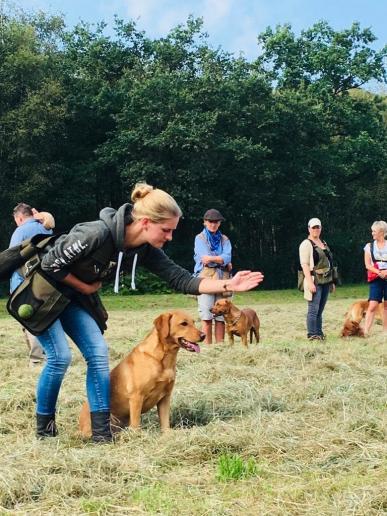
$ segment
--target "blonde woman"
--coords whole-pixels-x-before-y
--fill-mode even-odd
[[[58,238],[53,247],[43,255],[41,264],[43,272],[64,289],[71,301],[53,324],[38,337],[47,357],[47,362],[38,381],[36,418],[38,439],[58,435],[55,420],[56,406],[60,388],[71,359],[71,354],[66,335],[76,343],[87,363],[87,373],[86,384],[92,424],[92,438],[94,442],[109,442],[112,438],[110,427],[110,389],[108,348],[103,336],[107,316],[97,294],[101,284],[101,279],[113,272],[118,283],[120,267],[131,272],[137,261],[162,278],[174,289],[186,293],[195,294],[230,291],[244,291],[254,288],[264,279],[260,272],[242,271],[229,280],[196,278],[168,258],[161,249],[165,243],[171,240],[182,213],[175,200],[167,193],[146,184],[137,184],[131,195],[133,204],[125,204],[118,209],[106,208],[101,211],[99,220],[78,224],[67,234]]]
[[[369,283],[369,305],[365,319],[364,334],[368,335],[374,320],[376,310],[379,304],[384,302],[383,321],[383,330],[387,332],[387,243],[385,239],[387,232],[387,223],[382,220],[373,222],[371,229],[373,242],[367,243],[364,249],[364,260],[366,269],[376,277]]]

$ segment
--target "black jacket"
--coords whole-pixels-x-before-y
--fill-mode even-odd
[[[108,207],[100,211],[100,220],[78,224],[67,234],[60,236],[52,247],[46,250],[42,258],[42,270],[47,274],[57,280],[61,280],[70,272],[86,283],[91,283],[115,272],[117,264],[118,252],[123,251],[122,269],[127,272],[131,271],[134,255],[138,254],[138,263],[167,282],[170,287],[181,292],[191,294],[199,294],[198,288],[201,278],[193,277],[191,273],[173,262],[162,250],[155,248],[149,244],[145,244],[137,248],[124,249],[125,226],[133,221],[131,215],[132,205],[125,204],[117,210]]]

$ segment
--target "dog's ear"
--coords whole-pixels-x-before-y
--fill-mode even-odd
[[[158,333],[160,340],[163,341],[169,336],[170,332],[170,321],[172,317],[172,313],[164,313],[160,315],[154,320],[154,325]]]

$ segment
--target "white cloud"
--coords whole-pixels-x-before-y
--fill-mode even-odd
[[[143,18],[147,22],[151,20],[154,16],[156,12],[160,9],[160,0],[125,0],[124,3],[129,17],[134,19]]]
[[[232,10],[237,4],[237,0],[197,0],[183,1],[173,0],[161,2],[160,0],[122,0],[126,13],[128,17],[137,21],[139,27],[154,34],[164,34],[177,25],[185,22],[190,14],[195,16],[204,18],[206,27],[210,29],[214,29],[218,27],[229,17]]]
[[[206,25],[211,27],[215,26],[224,21],[230,15],[235,3],[235,0],[205,0],[201,2],[200,8],[202,15],[205,19]]]

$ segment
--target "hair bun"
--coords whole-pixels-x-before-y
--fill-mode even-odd
[[[133,203],[135,203],[139,200],[143,198],[147,195],[154,189],[153,186],[149,185],[146,183],[137,183],[134,188],[131,195],[131,199]]]

